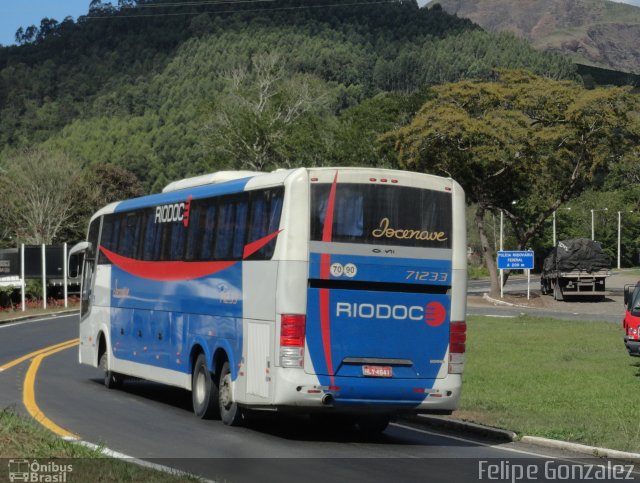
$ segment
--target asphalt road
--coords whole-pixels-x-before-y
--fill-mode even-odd
[[[556,302],[557,306],[554,307],[553,297],[548,295],[544,297],[546,307],[517,307],[468,304],[467,311],[468,315],[487,315],[501,317],[516,317],[523,314],[567,320],[583,321],[588,320],[605,321],[620,324],[624,316],[624,307],[622,301],[624,284],[628,283],[628,279],[615,272],[607,281],[607,289],[608,295],[605,302],[595,302],[586,298],[562,302]],[[504,291],[506,295],[515,293],[526,294],[527,288],[527,280],[525,276],[517,275],[508,278]],[[490,283],[488,279],[468,281],[468,295],[480,296],[490,291]],[[540,275],[531,275],[530,286],[532,297],[539,296],[540,282]]]
[[[481,280],[469,280],[467,284],[467,294],[480,295],[490,290],[490,281],[486,278]],[[516,276],[518,277],[508,277],[506,288],[508,291],[521,292],[526,292],[527,288],[527,281],[526,277]],[[531,290],[539,290],[540,286],[540,275],[531,275],[530,286]]]
[[[44,357],[35,380],[35,398],[40,409],[52,421],[86,441],[103,444],[112,450],[197,474],[211,480],[235,482],[254,481],[430,481],[478,481],[480,461],[520,463],[539,467],[541,477],[550,459],[562,464],[562,459],[578,455],[514,443],[499,443],[452,435],[424,428],[412,428],[403,423],[393,424],[379,437],[364,437],[357,430],[319,426],[303,416],[285,416],[269,412],[255,415],[248,421],[246,427],[230,428],[217,421],[201,421],[192,414],[189,392],[143,381],[127,382],[122,390],[108,390],[101,384],[101,375],[96,369],[78,365],[77,346]],[[0,326],[0,365],[30,352],[77,337],[78,320],[76,315],[51,318],[47,320]],[[22,401],[22,390],[30,360],[0,372],[0,407],[13,407],[26,414]]]

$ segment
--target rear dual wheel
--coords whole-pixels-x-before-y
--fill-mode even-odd
[[[220,417],[225,425],[234,426],[240,425],[244,418],[243,409],[239,407],[237,403],[233,400],[232,385],[232,381],[229,362],[226,360],[220,373],[220,380],[218,396]]]
[[[200,419],[218,419],[220,415],[218,403],[218,385],[208,368],[204,354],[199,354],[194,365],[192,376],[192,400],[194,412]]]
[[[200,419],[221,419],[224,424],[231,426],[239,425],[243,419],[243,411],[233,399],[232,386],[232,381],[229,362],[225,360],[218,377],[209,371],[204,353],[197,357],[192,376],[192,399],[194,412]]]

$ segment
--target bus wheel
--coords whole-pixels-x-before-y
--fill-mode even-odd
[[[100,357],[99,366],[104,374],[104,385],[109,389],[113,389],[120,388],[123,383],[123,376],[108,369],[108,356],[105,351]]]
[[[240,425],[243,419],[243,412],[242,408],[238,407],[237,403],[233,401],[232,388],[232,383],[229,362],[225,361],[220,374],[219,385],[219,408],[221,419],[225,425],[234,426]]]
[[[199,354],[194,365],[192,376],[192,396],[193,408],[195,415],[202,419],[216,419],[220,417],[218,405],[218,387],[207,366],[206,359],[204,354]]]
[[[358,418],[357,425],[360,432],[366,435],[371,436],[379,435],[380,433],[384,432],[389,424],[390,420],[390,416],[386,414],[379,414],[375,415],[365,415]]]

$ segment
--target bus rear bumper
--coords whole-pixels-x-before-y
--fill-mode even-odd
[[[305,374],[302,378],[292,377],[294,372],[300,375],[299,371],[281,370],[281,376],[274,400],[274,405],[279,409],[329,410],[335,412],[373,411],[382,412],[429,413],[441,413],[455,410],[458,406],[461,390],[462,375],[452,374],[440,379],[391,379],[336,377],[330,385],[322,385],[315,376]]]

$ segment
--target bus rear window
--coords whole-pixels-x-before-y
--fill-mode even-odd
[[[385,185],[337,183],[331,237],[332,242],[420,247],[452,248],[452,197],[450,193],[409,187]],[[311,185],[311,241],[322,241],[325,234],[325,220],[328,208],[331,183]]]

